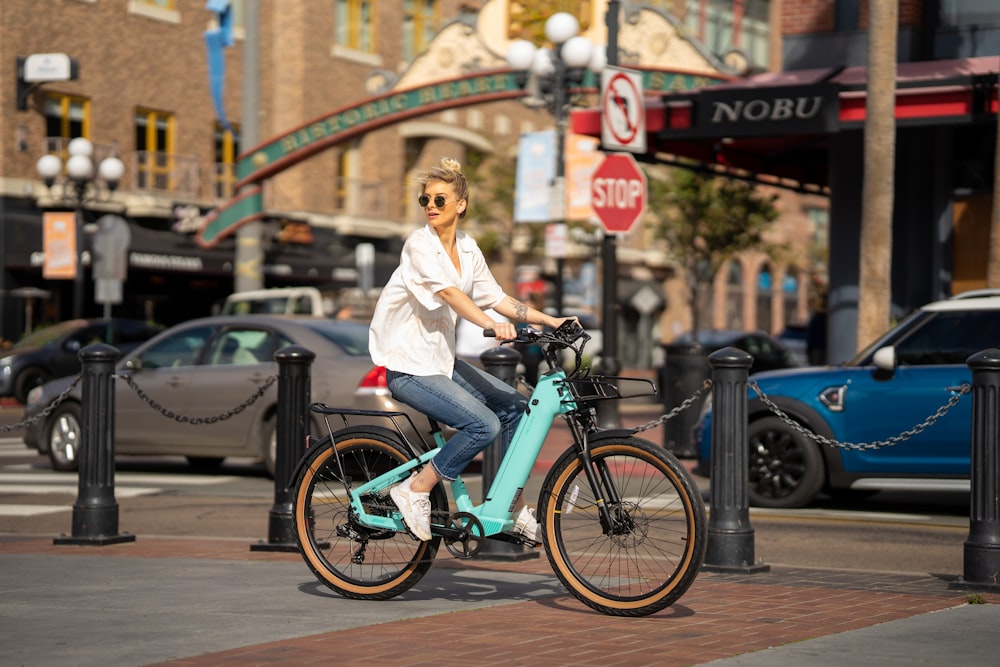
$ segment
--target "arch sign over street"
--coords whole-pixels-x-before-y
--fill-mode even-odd
[[[647,181],[645,175],[634,158],[630,153],[607,154],[604,160],[594,171],[591,182],[591,202],[595,213],[608,233],[628,233],[645,210],[647,198]]]

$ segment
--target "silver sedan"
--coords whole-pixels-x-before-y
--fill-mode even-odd
[[[382,387],[365,387],[364,378],[371,377],[373,366],[368,353],[368,326],[353,321],[256,315],[252,316],[220,316],[192,320],[172,327],[121,358],[116,365],[115,396],[115,453],[139,455],[181,455],[197,466],[215,466],[228,456],[260,458],[273,475],[276,453],[277,382],[270,385],[259,398],[242,411],[223,420],[192,425],[164,415],[163,411],[197,420],[225,415],[254,395],[265,382],[279,372],[273,354],[291,344],[298,345],[316,354],[311,370],[311,401],[337,406],[399,409]],[[45,417],[25,429],[24,444],[48,455],[55,470],[76,470],[80,435],[81,389],[79,385]],[[25,410],[25,419],[37,417],[70,386],[74,377],[57,379],[33,390]],[[323,424],[311,424],[309,431],[320,436],[325,430]],[[417,427],[425,430],[426,421],[413,414]],[[143,399],[131,384],[148,397]]]

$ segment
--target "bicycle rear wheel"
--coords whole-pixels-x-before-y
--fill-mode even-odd
[[[432,565],[440,543],[440,536],[422,543],[405,532],[368,528],[358,522],[347,495],[344,476],[352,490],[412,458],[391,434],[375,431],[353,430],[338,433],[335,445],[328,436],[315,446],[297,478],[293,512],[296,537],[304,559],[317,578],[330,588],[348,598],[386,600],[401,594],[417,583]],[[392,516],[397,510],[386,489],[361,499],[366,511],[373,515]],[[447,512],[447,497],[439,484],[430,495],[432,510]]]
[[[591,460],[605,488],[596,493],[588,480],[583,462],[574,449],[563,454],[546,476],[539,502],[539,519],[542,524],[547,556],[558,577],[576,598],[596,611],[615,616],[644,616],[662,610],[678,599],[692,584],[703,561],[707,544],[707,524],[703,501],[691,477],[676,458],[647,441],[634,437],[613,436],[591,442]],[[605,502],[613,520],[611,526],[603,526],[598,503]]]

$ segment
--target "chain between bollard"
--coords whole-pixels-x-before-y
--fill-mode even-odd
[[[80,374],[74,378],[69,386],[47,406],[39,413],[17,424],[0,426],[0,432],[9,432],[30,426],[43,419],[47,418],[67,397],[71,392],[79,383],[81,379]]]
[[[219,415],[207,417],[192,417],[177,414],[163,407],[151,398],[138,386],[130,375],[122,374],[114,377],[124,380],[144,402],[164,416],[180,423],[186,423],[194,425],[211,424],[226,420],[241,413],[259,399],[278,379],[276,375],[269,376],[258,388],[256,392],[247,399],[230,410]]]
[[[929,416],[922,422],[911,429],[904,431],[895,436],[869,443],[843,443],[816,433],[805,427],[800,423],[789,416],[762,391],[752,378],[748,383],[749,387],[753,389],[762,402],[766,406],[782,421],[791,428],[804,436],[824,445],[859,451],[872,450],[895,445],[921,433],[945,415],[953,407],[957,404],[964,395],[971,392],[972,388],[971,384],[965,382],[959,387],[959,391],[954,394],[935,412]]]
[[[712,379],[707,379],[703,382],[703,386],[680,404],[668,412],[653,420],[635,428],[634,432],[639,433],[656,427],[674,418],[686,410],[693,404],[702,398],[702,396],[712,387]]]

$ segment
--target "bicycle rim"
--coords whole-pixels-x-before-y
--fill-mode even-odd
[[[543,489],[540,506],[548,559],[560,579],[579,601],[605,614],[623,616],[644,616],[662,610],[681,597],[695,579],[707,546],[707,523],[701,497],[689,474],[676,459],[637,437],[601,441],[591,447],[593,464],[606,468],[615,493],[594,494],[587,479],[582,460],[572,451],[563,456],[548,475]],[[609,531],[602,528],[598,499],[606,500],[616,524]],[[616,493],[620,502],[610,501]]]
[[[441,538],[419,542],[405,532],[369,529],[355,521],[341,473],[341,465],[350,486],[354,489],[410,459],[407,453],[388,438],[376,433],[353,433],[335,443],[341,464],[328,438],[319,444],[298,477],[295,494],[294,519],[296,537],[306,563],[322,582],[345,597],[357,599],[388,599],[403,593],[419,581],[433,563]],[[387,490],[362,500],[368,513],[390,517],[396,510]],[[443,493],[438,487],[431,495],[432,509],[448,507]]]

